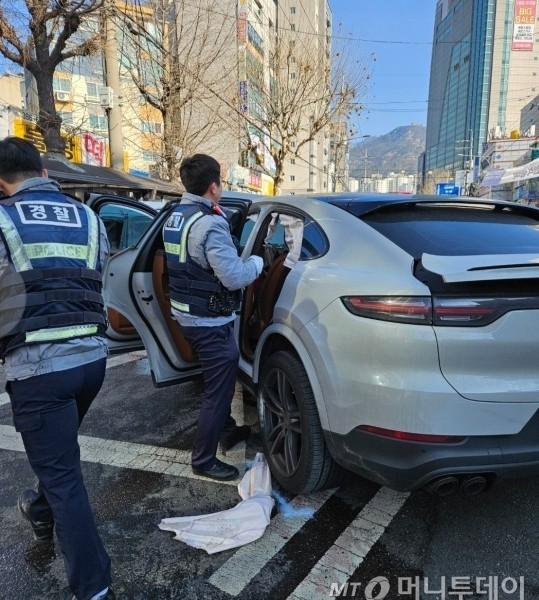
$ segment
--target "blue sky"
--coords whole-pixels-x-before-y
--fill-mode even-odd
[[[426,124],[427,105],[434,18],[437,0],[330,0],[334,33],[341,27],[341,31],[352,38],[361,40],[359,46],[361,55],[366,57],[374,53],[376,57],[371,87],[366,98],[360,100],[366,105],[357,123],[360,135],[384,135],[400,125],[407,125],[413,122]]]

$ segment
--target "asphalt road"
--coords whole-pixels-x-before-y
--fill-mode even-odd
[[[199,381],[161,389],[153,388],[143,352],[110,358],[105,383],[79,432],[84,475],[102,537],[113,561],[114,588],[119,600],[166,600],[170,599],[239,600],[322,600],[337,596],[349,598],[499,599],[539,600],[539,575],[537,567],[539,540],[539,479],[503,483],[481,496],[436,498],[423,491],[399,494],[351,474],[340,488],[301,497],[287,496],[274,485],[276,502],[271,522],[261,539],[242,547],[210,555],[174,539],[172,534],[157,527],[162,518],[212,513],[234,507],[240,500],[235,483],[218,484],[192,475],[189,466],[189,451],[194,434],[201,387]],[[58,547],[35,545],[27,523],[20,518],[16,508],[17,494],[35,483],[13,423],[7,395],[0,395],[0,600],[35,600],[56,597],[65,584],[63,566]],[[256,433],[250,440],[229,452],[225,459],[243,470],[260,449]],[[256,408],[243,402],[239,389],[232,408],[238,421],[256,425]]]

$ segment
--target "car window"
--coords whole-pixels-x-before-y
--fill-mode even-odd
[[[303,238],[300,256],[299,259],[302,260],[312,259],[321,256],[327,252],[328,246],[327,239],[318,224],[313,221],[309,217],[305,217],[304,221]]]
[[[110,245],[111,252],[117,252],[136,244],[149,227],[153,220],[152,216],[142,211],[137,210],[136,208],[109,203],[107,203],[99,209],[98,214],[103,221],[106,229]]]
[[[240,239],[240,247],[244,248],[249,237],[254,227],[259,215],[258,211],[256,212],[250,213],[244,223]]]
[[[498,209],[467,207],[443,207],[415,206],[413,207],[396,207],[371,214],[363,217],[364,221],[414,257],[419,259],[423,253],[439,255],[522,254],[535,253],[539,254],[539,222],[528,216]]]

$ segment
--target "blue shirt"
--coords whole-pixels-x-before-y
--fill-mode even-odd
[[[69,369],[98,360],[107,356],[108,350],[106,339],[101,336],[91,336],[54,343],[47,343],[24,346],[8,353],[5,358],[5,368],[7,381],[26,379],[30,377]],[[26,179],[15,191],[19,192],[25,190],[59,191],[60,187],[55,181],[41,177]],[[100,219],[100,256],[101,268],[103,269],[109,254],[109,244],[104,225]],[[10,270],[6,249],[0,237],[0,278],[5,272]]]

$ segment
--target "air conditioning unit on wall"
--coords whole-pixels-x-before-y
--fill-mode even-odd
[[[103,87],[100,92],[100,104],[102,108],[108,109],[113,108],[113,102],[114,96],[112,87]]]
[[[60,102],[69,102],[70,100],[70,94],[67,92],[62,92],[58,91],[54,93],[55,100],[56,100]]]

